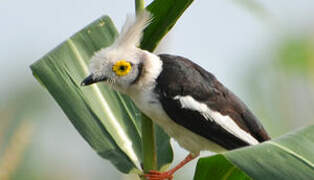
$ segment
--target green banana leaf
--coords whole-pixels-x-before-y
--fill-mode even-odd
[[[194,0],[154,0],[146,9],[152,13],[154,17],[153,21],[145,30],[143,39],[141,43],[141,47],[149,51],[153,51],[156,47],[165,34],[171,30],[175,23],[178,19],[189,6],[193,1]]]
[[[314,125],[312,125],[303,129],[289,133],[283,136],[267,142],[257,145],[239,149],[210,157],[202,158],[198,161],[197,167],[194,178],[196,180],[202,180],[213,179],[217,180],[226,179],[230,180],[235,179],[239,179],[272,180],[277,180],[281,179],[288,180],[305,180],[314,179]]]
[[[99,83],[87,88],[80,87],[80,83],[88,74],[88,61],[95,52],[110,45],[119,34],[108,16],[103,16],[83,29],[61,44],[38,61],[31,65],[31,70],[36,78],[49,92],[54,98],[60,106],[75,127],[92,148],[102,157],[109,160],[119,170],[124,173],[140,173],[141,165],[143,161],[142,152],[141,121],[142,115],[129,98]],[[142,48],[146,49],[153,50],[161,39],[171,28],[179,17],[192,1],[190,0],[174,1],[156,0],[147,7],[154,16],[154,21],[147,29],[144,34]],[[157,148],[157,160],[159,169],[163,169],[169,165],[173,159],[173,154],[170,143],[170,138],[157,126],[155,131]],[[162,4],[166,9],[159,8]],[[170,15],[164,20],[165,15]],[[164,31],[159,25],[166,29]]]
[[[140,121],[141,115],[128,98],[100,84],[87,88],[80,87],[80,83],[85,76],[89,73],[87,67],[88,61],[94,53],[96,51],[111,44],[118,34],[112,22],[108,16],[104,16],[82,30],[60,45],[31,66],[34,76],[43,84],[58,103],[75,127],[96,152],[104,158],[109,160],[122,172],[127,173],[139,169],[139,164],[142,158],[141,153]]]

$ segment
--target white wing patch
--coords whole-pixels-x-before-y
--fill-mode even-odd
[[[247,142],[252,145],[260,143],[255,139],[255,138],[245,131],[243,130],[228,116],[223,115],[218,112],[211,110],[206,104],[196,101],[193,97],[189,96],[175,96],[174,99],[180,101],[182,108],[190,109],[196,111],[200,112],[207,120],[214,121],[225,129],[232,134],[237,137]]]

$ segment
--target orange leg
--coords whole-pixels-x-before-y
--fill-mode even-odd
[[[199,155],[195,155],[191,153],[187,156],[187,157],[176,166],[170,170],[165,172],[160,172],[153,170],[149,171],[149,173],[144,175],[145,176],[147,180],[166,180],[164,179],[172,180],[173,178],[173,174],[179,169],[192,160],[194,159]]]

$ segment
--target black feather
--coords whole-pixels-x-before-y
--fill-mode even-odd
[[[165,111],[172,120],[197,134],[206,138],[216,143],[229,150],[249,145],[247,142],[235,136],[226,130],[214,121],[210,121],[206,119],[199,112],[184,108],[181,108],[181,105],[179,101],[174,99],[175,96],[191,96],[196,100],[207,105],[211,109],[220,113],[223,115],[227,115],[232,118],[239,127],[250,134],[260,142],[271,139],[261,124],[254,115],[241,100],[225,87],[210,73],[191,61],[183,57],[164,54],[159,55],[159,56],[163,63],[163,68],[161,73],[157,79],[157,84],[155,90],[160,96],[158,97]]]

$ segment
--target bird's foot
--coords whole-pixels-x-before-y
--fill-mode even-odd
[[[147,180],[172,180],[173,178],[173,173],[175,173],[171,171],[161,172],[153,170],[150,170],[152,171],[148,171],[150,172],[144,175],[144,178],[145,176]]]
[[[164,172],[161,172],[153,170],[149,171],[149,173],[142,175],[148,180],[171,180],[173,179],[173,175],[176,171],[182,167],[187,163],[192,160],[199,155],[197,154],[199,153],[195,154],[190,153],[187,157],[176,166],[172,169],[168,171]]]

